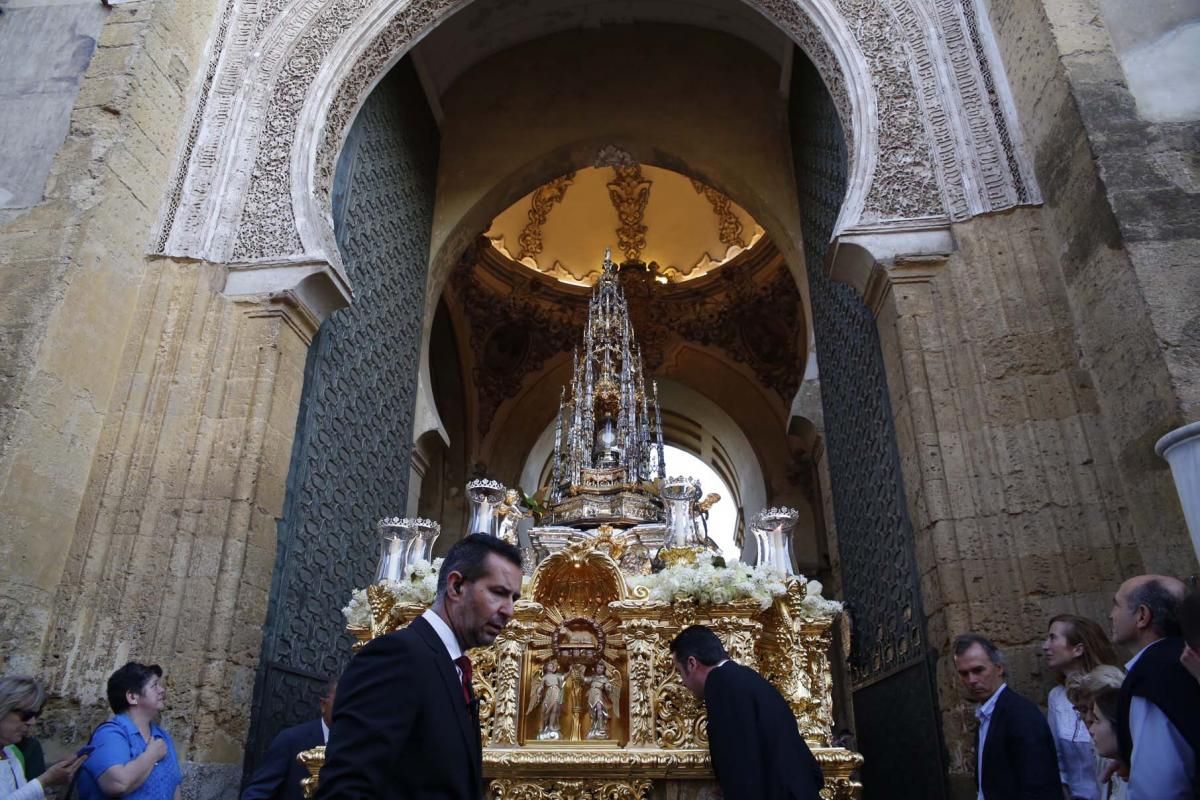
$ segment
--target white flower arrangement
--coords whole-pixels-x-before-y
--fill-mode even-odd
[[[409,571],[407,580],[395,581],[381,581],[380,583],[392,593],[398,604],[413,603],[431,605],[436,595],[438,573],[443,562],[443,558],[437,558],[432,563],[423,559],[415,561]],[[349,625],[355,627],[370,627],[372,620],[366,589],[362,588],[353,591],[348,605],[341,610]]]
[[[818,580],[809,580],[806,585],[806,595],[801,605],[810,616],[819,618],[828,617],[835,617],[841,613],[844,605],[839,601],[828,599],[822,596],[823,586]]]
[[[788,576],[778,569],[765,565],[753,568],[734,560],[725,567],[716,567],[709,563],[674,565],[652,575],[630,577],[627,581],[634,586],[645,586],[649,591],[649,599],[664,602],[672,602],[676,596],[690,597],[703,605],[728,603],[739,600],[752,599],[764,610],[770,607],[775,598],[786,594]]]

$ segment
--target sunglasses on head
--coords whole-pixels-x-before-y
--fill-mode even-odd
[[[22,722],[28,722],[39,717],[42,711],[38,710],[20,710],[15,712],[18,714]]]

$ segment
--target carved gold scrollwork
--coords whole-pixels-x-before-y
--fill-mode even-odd
[[[734,246],[745,248],[747,243],[743,235],[743,225],[733,210],[731,200],[719,191],[692,178],[692,185],[696,192],[704,195],[712,207],[718,221],[719,231],[719,239],[727,248]]]
[[[591,781],[543,779],[539,780],[493,780],[489,790],[492,800],[643,800],[650,796],[651,780],[619,780]]]
[[[508,701],[504,676],[500,676],[497,662],[498,648],[477,648],[470,651],[473,668],[472,684],[478,703],[482,742],[485,747],[490,743],[498,716],[504,714]]]
[[[652,181],[644,178],[639,164],[613,165],[614,180],[607,184],[612,204],[618,215],[619,225],[617,232],[619,249],[624,253],[626,260],[637,260],[646,245],[646,235],[647,228],[642,222],[646,206],[648,202]]]
[[[654,745],[654,720],[652,696],[649,690],[653,680],[657,635],[653,624],[641,622],[631,622],[626,625],[626,643],[629,677],[630,735],[629,746],[634,747],[645,747]]]
[[[521,260],[527,257],[536,258],[543,250],[542,227],[546,222],[553,206],[561,202],[569,186],[573,183],[576,173],[572,171],[539,187],[532,195],[528,215],[528,222],[518,237],[519,249],[516,259]]]
[[[310,775],[301,780],[302,795],[308,800],[315,797],[318,786],[318,777],[321,767],[324,763],[325,746],[320,746],[304,751],[297,755],[297,759]]]

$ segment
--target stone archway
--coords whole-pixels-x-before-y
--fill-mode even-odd
[[[423,33],[466,4],[414,3],[401,8],[296,0],[285,10],[272,6],[227,8],[193,130],[185,146],[178,183],[171,196],[158,244],[161,252],[225,264],[229,268],[224,293],[229,297],[286,296],[317,320],[348,300],[354,285],[337,251],[332,218],[335,162],[351,121],[372,89]],[[798,253],[801,240],[809,244],[808,269],[820,269],[825,244],[831,237],[900,232],[904,235],[980,213],[1036,200],[1029,169],[1011,132],[1003,78],[991,68],[987,30],[981,31],[973,11],[948,0],[928,2],[788,2],[752,6],[785,31],[809,56],[844,135],[844,182],[839,193],[822,198],[828,221],[786,242]],[[455,249],[449,236],[444,252]]]
[[[428,31],[469,4],[425,0],[400,7],[305,0],[242,7],[229,0],[223,14],[191,133],[184,145],[179,173],[169,199],[157,245],[162,253],[222,262],[330,263],[335,273],[338,262],[329,221],[334,162],[355,112],[384,74]],[[945,0],[891,0],[887,4],[824,0],[779,0],[748,4],[792,38],[813,61],[833,99],[850,143],[851,185],[836,231],[904,219],[959,218],[1039,200],[1030,168],[1022,152],[1003,74],[993,65],[995,47],[986,20],[972,4]]]

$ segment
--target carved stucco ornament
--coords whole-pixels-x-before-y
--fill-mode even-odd
[[[618,216],[619,226],[616,231],[618,238],[618,245],[627,260],[637,261],[646,245],[647,226],[642,222],[649,199],[652,182],[642,175],[640,164],[613,166],[614,179],[607,184],[611,201]]]
[[[692,178],[691,183],[696,192],[703,195],[709,202],[718,221],[719,236],[721,243],[728,247],[738,247],[745,248],[747,243],[743,235],[743,226],[741,222],[733,211],[731,200],[715,189],[704,184]]]
[[[346,133],[366,94],[424,32],[465,4],[462,0],[413,0],[403,5],[376,0],[227,0],[220,16],[176,178],[168,193],[158,250],[163,253],[222,262],[305,257],[339,264],[330,218],[333,173]],[[850,187],[834,232],[896,220],[945,217],[955,220],[1040,199],[1022,146],[1006,81],[996,68],[996,48],[986,18],[973,3],[956,0],[748,0],[752,5],[796,42],[815,65],[836,106],[846,137]]]
[[[518,238],[519,250],[516,257],[519,261],[528,257],[535,258],[543,251],[542,230],[554,206],[562,201],[575,176],[576,172],[572,171],[539,187],[533,193],[528,214],[528,222]]]

